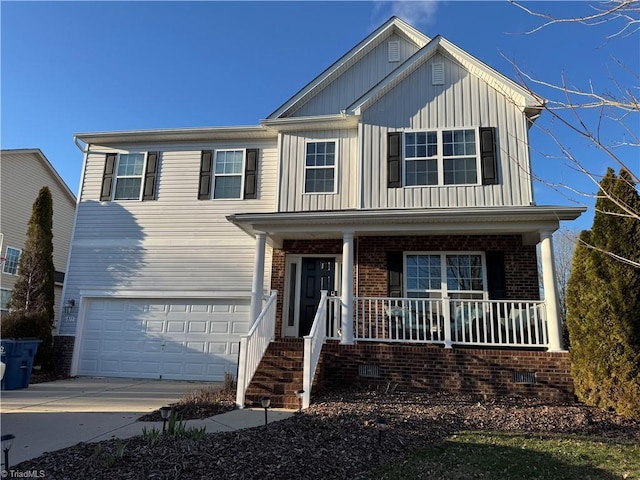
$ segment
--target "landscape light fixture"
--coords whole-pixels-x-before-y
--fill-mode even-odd
[[[375,422],[378,428],[378,446],[382,445],[381,444],[383,432],[387,427],[388,426],[387,422],[385,418],[380,416],[376,418]]]
[[[68,299],[64,305],[64,310],[65,314],[70,315],[75,305],[75,300],[73,299]]]
[[[264,396],[260,398],[260,402],[263,409],[264,407],[265,415],[265,429],[267,426],[268,422],[267,411],[270,406],[271,402],[271,401],[270,397]]]
[[[166,431],[166,424],[168,419],[169,419],[172,409],[170,406],[164,406],[160,408],[160,413],[163,420],[163,435]]]
[[[295,390],[294,392],[297,398],[299,406],[298,412],[295,413],[302,413],[302,406],[303,394],[306,392],[302,389],[298,390]]]
[[[16,435],[10,434],[6,434],[1,436],[1,442],[2,448],[4,455],[4,470],[7,471],[9,470],[9,451],[11,448]]]

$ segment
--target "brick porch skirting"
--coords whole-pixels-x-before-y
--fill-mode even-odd
[[[513,395],[538,398],[554,402],[567,402],[574,401],[573,381],[570,375],[570,360],[568,352],[522,351],[470,348],[445,349],[440,346],[430,345],[383,344],[361,343],[354,345],[342,345],[336,342],[328,342],[323,349],[323,357],[317,379],[321,387],[332,388],[344,388],[355,385],[366,387],[377,386],[397,386],[398,390],[476,394],[491,396]]]

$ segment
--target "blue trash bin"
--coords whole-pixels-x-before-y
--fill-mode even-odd
[[[0,388],[3,390],[8,390],[24,388],[28,387],[34,359],[38,346],[43,341],[33,338],[18,338],[16,339],[2,339],[0,342],[0,353],[1,361],[6,364],[4,376],[1,381]]]

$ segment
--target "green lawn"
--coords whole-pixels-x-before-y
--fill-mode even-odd
[[[441,444],[415,453],[410,459],[402,463],[388,466],[375,477],[392,480],[435,479],[531,480],[535,479],[546,480],[610,480],[617,479],[640,480],[640,445],[613,441],[597,437],[582,437],[567,435],[550,435],[470,431],[454,435]]]

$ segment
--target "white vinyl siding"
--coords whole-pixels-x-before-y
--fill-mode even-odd
[[[305,103],[295,108],[294,112],[284,116],[304,116],[336,114],[348,106],[378,83],[418,50],[417,45],[403,37],[393,34],[373,48],[362,58],[354,64],[350,62],[346,63],[342,74],[322,87],[320,91]],[[389,62],[389,41],[395,41],[399,42],[398,50],[399,54],[399,62]]]
[[[3,267],[3,273],[11,275],[18,275],[18,268],[21,251],[20,249],[15,248],[7,246],[5,256]]]
[[[81,291],[111,291],[129,293],[156,291],[168,298],[175,297],[175,292],[189,292],[195,296],[250,295],[255,252],[255,239],[228,221],[227,215],[241,211],[262,212],[275,212],[277,172],[276,139],[259,141],[216,142],[178,145],[162,144],[149,146],[148,151],[162,151],[162,167],[158,174],[157,200],[153,202],[99,202],[106,147],[98,146],[88,155],[72,250],[71,262],[66,278],[66,297],[79,299]],[[235,199],[220,199],[204,202],[198,200],[199,175],[202,150],[236,150],[240,148],[259,148],[258,169],[260,199],[239,201]],[[271,249],[267,247],[265,281],[266,290],[270,284]],[[75,320],[61,323],[61,333],[75,334]]]
[[[357,144],[357,129],[352,129],[340,130],[314,131],[293,132],[282,135],[281,148],[280,190],[279,211],[289,211],[330,210],[356,208],[358,187]],[[335,155],[336,161],[333,194],[305,192],[307,146],[310,142],[335,142],[336,151]]]
[[[401,81],[398,85],[365,110],[362,115],[362,187],[361,208],[424,208],[494,206],[528,206],[533,199],[532,195],[528,145],[528,122],[522,111],[501,93],[448,57],[436,54]],[[479,176],[476,182],[462,185],[441,185],[436,188],[430,186],[410,188],[388,188],[386,165],[387,148],[386,143],[387,133],[394,131],[435,131],[467,129],[472,126],[478,136],[477,127],[496,127],[499,183],[492,185],[482,185]],[[431,64],[435,62],[444,63],[446,84],[440,86],[431,85]],[[460,165],[454,165],[451,174],[462,175]],[[472,170],[465,167],[465,174]]]

